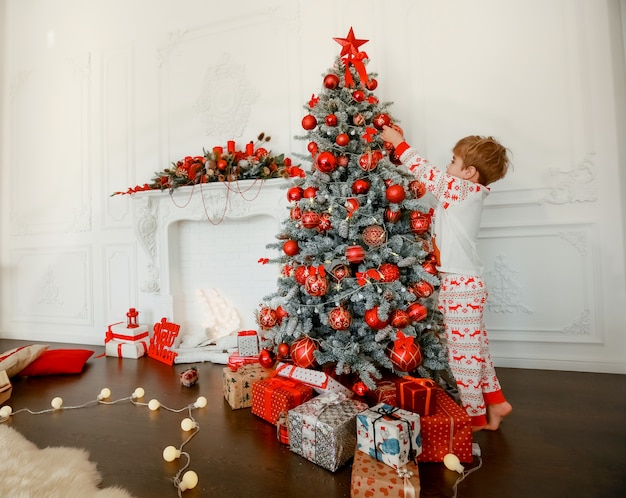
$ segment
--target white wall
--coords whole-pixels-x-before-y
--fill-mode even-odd
[[[332,64],[341,47],[331,38],[345,36],[352,25],[357,37],[367,39],[368,69],[378,73],[378,98],[394,102],[391,113],[400,120],[409,140],[435,163],[445,165],[452,145],[461,135],[494,134],[513,152],[514,171],[494,187],[484,219],[481,242],[491,292],[487,317],[494,357],[500,365],[626,373],[626,348],[622,324],[626,323],[624,207],[625,166],[624,2],[615,0],[433,1],[398,0],[391,2],[325,0],[313,2],[287,0],[212,2],[200,0],[3,0],[2,26],[1,181],[1,336],[35,340],[100,344],[107,324],[121,320],[128,307],[147,300],[140,283],[145,276],[143,248],[136,238],[131,200],[109,194],[146,181],[172,161],[233,138],[244,143],[262,131],[272,135],[271,148],[278,152],[304,152],[304,144],[292,138],[299,133],[303,104],[321,88],[321,76]],[[219,289],[219,281],[206,284]]]

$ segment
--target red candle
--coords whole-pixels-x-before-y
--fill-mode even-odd
[[[227,149],[229,153],[234,153],[235,151],[235,141],[229,140],[227,143]]]
[[[251,156],[254,155],[254,146],[253,142],[249,142],[246,146],[246,154],[247,156]]]
[[[218,160],[223,152],[223,148],[220,146],[215,146],[214,148],[213,146],[213,151],[217,157],[216,157]]]

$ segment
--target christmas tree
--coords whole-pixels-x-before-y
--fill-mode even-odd
[[[374,93],[377,86],[376,74],[367,72],[368,57],[359,47],[368,40],[356,39],[351,27],[347,38],[334,38],[342,47],[333,67],[324,74],[321,91],[307,102],[302,125],[307,134],[295,138],[307,141],[310,155],[301,158],[312,163],[310,171],[288,188],[289,214],[283,222],[279,240],[266,247],[279,250],[279,256],[268,261],[282,265],[277,291],[264,298],[256,315],[268,353],[291,360],[300,367],[333,366],[337,374],[353,374],[368,388],[374,388],[374,381],[386,371],[401,374],[408,372],[438,380],[448,369],[441,315],[437,310],[435,294],[439,283],[429,231],[431,209],[424,185],[398,166],[399,162],[390,145],[383,142],[379,133],[384,125],[397,126],[389,113],[390,103],[381,103]]]

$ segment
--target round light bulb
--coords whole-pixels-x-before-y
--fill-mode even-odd
[[[202,408],[206,407],[208,402],[205,396],[200,396],[193,405],[197,408]]]
[[[142,398],[145,394],[145,392],[143,388],[139,387],[137,387],[133,393],[132,398]]]
[[[111,394],[111,390],[108,388],[103,388],[99,394],[98,397],[99,400],[105,399],[109,398]]]
[[[7,405],[6,405],[1,408],[0,409],[0,418],[8,418],[12,413],[12,407]]]
[[[63,401],[61,397],[54,397],[51,402],[51,406],[55,409],[59,409],[62,407]]]
[[[173,446],[167,446],[163,451],[163,457],[165,461],[170,462],[171,462],[180,457],[181,453],[182,452]]]
[[[159,409],[160,407],[160,403],[158,400],[154,399],[151,399],[148,404],[148,408],[153,411],[155,411]]]
[[[192,430],[196,425],[194,421],[190,418],[186,418],[181,421],[181,429],[186,432]]]
[[[459,458],[453,454],[449,453],[444,456],[443,461],[444,465],[450,470],[458,472],[459,474],[463,474],[464,468],[461,464]]]
[[[195,472],[190,470],[185,473],[182,478],[180,486],[181,491],[185,491],[187,489],[192,489],[197,485],[198,481],[198,477]]]

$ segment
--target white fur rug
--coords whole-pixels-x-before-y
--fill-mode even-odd
[[[0,498],[65,498],[70,497],[93,498],[133,498],[129,493],[119,487],[97,488],[102,479],[94,462],[89,461],[89,453],[83,449],[63,447],[51,447],[40,449],[15,430],[0,423]]]

